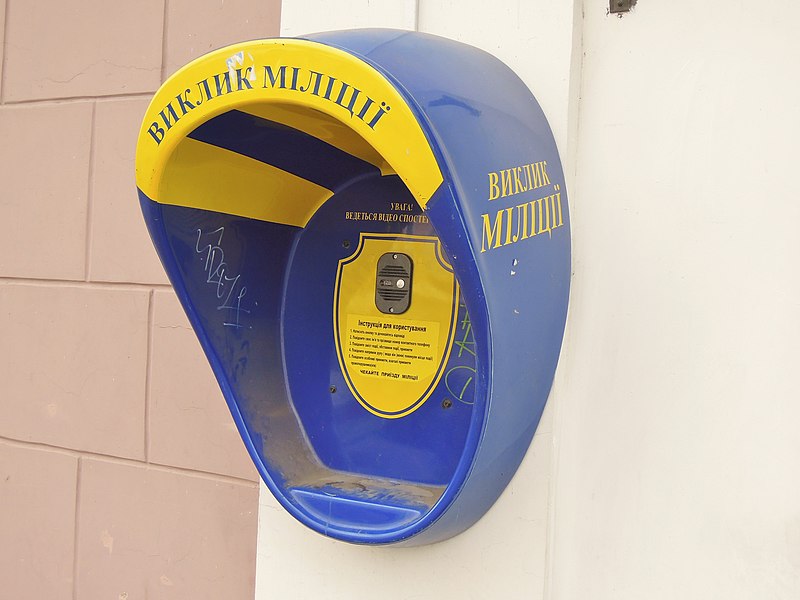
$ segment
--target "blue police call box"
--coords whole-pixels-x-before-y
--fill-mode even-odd
[[[439,37],[411,32],[375,29],[323,33],[300,39],[267,39],[241,43],[212,52],[188,64],[163,83],[146,112],[137,143],[136,180],[143,214],[158,254],[208,358],[244,442],[264,482],[284,508],[305,525],[327,536],[362,544],[425,544],[448,538],[470,527],[489,509],[513,476],[531,442],[551,387],[563,337],[570,283],[570,224],[563,170],[550,126],[531,92],[509,68],[482,50]]]

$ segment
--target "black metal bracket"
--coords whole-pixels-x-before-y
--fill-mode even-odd
[[[635,5],[637,0],[609,0],[609,11],[611,14],[629,12]]]

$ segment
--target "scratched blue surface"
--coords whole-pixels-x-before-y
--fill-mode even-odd
[[[369,415],[347,394],[332,342],[331,295],[343,238],[356,236],[358,229],[338,217],[343,210],[366,210],[379,198],[409,196],[395,177],[379,177],[375,172],[281,126],[254,124],[242,142],[217,126],[226,119],[248,131],[239,114],[222,115],[192,135],[224,148],[233,145],[262,162],[279,162],[292,172],[327,182],[337,193],[315,216],[305,230],[199,210],[159,205],[139,194],[152,239],[210,361],[244,441],[264,481],[288,511],[311,529],[350,542],[422,544],[442,540],[468,528],[486,512],[512,478],[530,443],[550,391],[565,324],[570,278],[570,235],[566,188],[557,149],[544,114],[530,92],[506,66],[482,51],[434,36],[383,29],[318,34],[311,39],[343,49],[368,61],[397,85],[425,131],[445,179],[424,212],[433,226],[368,223],[367,232],[438,234],[461,285],[464,305],[458,313],[462,324],[468,311],[473,354],[455,353],[447,367],[453,382],[471,380],[462,402],[446,410],[441,405],[447,377],[426,404],[409,416],[392,422]],[[563,225],[538,236],[485,250],[485,216],[537,199],[534,192],[489,201],[488,173],[545,160],[552,187],[559,186],[563,202]],[[426,505],[385,491],[367,497],[352,486],[337,486],[335,473],[348,473],[376,481],[388,478],[440,486],[436,502]],[[288,434],[301,451],[268,451],[270,442]],[[323,487],[294,484],[295,479],[322,482],[320,472],[332,474]]]

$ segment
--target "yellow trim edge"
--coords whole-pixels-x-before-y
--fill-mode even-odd
[[[136,155],[136,184],[151,200],[160,201],[165,170],[176,148],[196,127],[214,117],[233,109],[247,110],[248,106],[260,105],[262,114],[267,105],[292,106],[318,111],[348,126],[381,156],[405,183],[423,209],[443,179],[428,140],[413,112],[397,88],[378,70],[363,60],[342,50],[313,41],[294,39],[266,39],[232,45],[210,53],[186,65],[167,80],[156,93],[146,112],[138,137]]]

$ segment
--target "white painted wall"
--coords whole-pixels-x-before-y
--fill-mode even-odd
[[[283,35],[362,26],[414,27],[481,46],[509,63],[531,87],[552,123],[570,180],[575,272],[566,343],[548,410],[530,451],[508,490],[482,521],[463,535],[438,545],[412,549],[366,549],[326,540],[295,523],[262,487],[257,598],[510,598],[566,600],[741,599],[800,599],[800,376],[800,272],[796,264],[800,251],[800,189],[794,164],[800,154],[800,91],[795,64],[800,56],[800,5],[793,0],[774,0],[766,8],[741,0],[640,0],[635,10],[621,19],[607,15],[603,0],[547,2],[540,0],[460,0],[378,1],[283,0]]]
[[[417,0],[283,0],[281,10],[281,36],[292,37],[315,32],[357,28],[380,27],[413,30],[417,27]]]
[[[800,54],[800,5],[794,0],[777,0],[764,7],[740,0],[639,0],[635,11],[621,19],[608,16],[600,2],[585,2],[583,83],[578,143],[577,184],[572,196],[575,272],[557,435],[558,467],[551,597],[559,600],[800,599],[800,284],[800,186],[797,175],[800,152],[800,90],[796,67]]]

